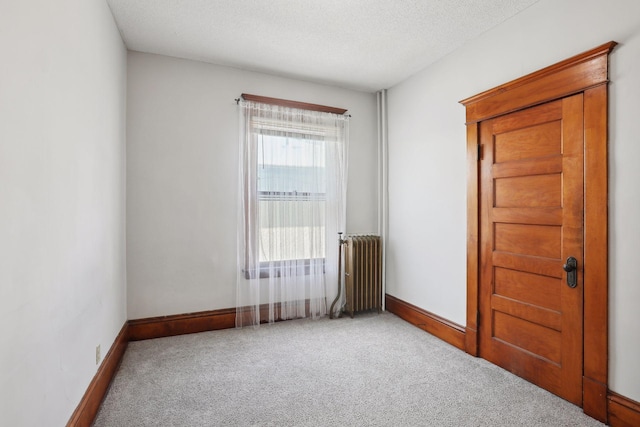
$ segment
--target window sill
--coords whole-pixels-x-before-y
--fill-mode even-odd
[[[311,274],[311,270],[312,264],[321,265],[323,275],[325,272],[325,258],[317,258],[315,259],[287,260],[272,262],[261,262],[258,268],[244,269],[243,271],[245,279],[265,278],[276,277],[282,277],[288,271],[287,276],[307,276]]]

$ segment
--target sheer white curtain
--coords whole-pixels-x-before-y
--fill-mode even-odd
[[[238,210],[237,299],[236,325],[239,327],[284,319],[307,317],[316,318],[327,314],[327,300],[333,300],[333,291],[330,296],[326,289],[337,290],[338,232],[344,232],[346,208],[347,157],[349,125],[347,116],[293,108],[242,100],[239,104],[240,116],[240,194]]]

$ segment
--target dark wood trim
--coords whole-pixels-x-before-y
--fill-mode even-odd
[[[474,123],[528,107],[575,94],[608,81],[608,55],[618,43],[611,41],[588,51],[497,87],[460,101],[466,108],[466,123]]]
[[[618,394],[614,392],[609,391],[608,402],[609,425],[613,427],[635,427],[640,426],[640,403]]]
[[[385,295],[386,310],[396,315],[406,321],[456,347],[461,350],[465,351],[465,328],[455,323],[422,309],[388,294]]]
[[[606,413],[607,404],[606,393],[608,386],[608,146],[607,85],[602,85],[584,92],[584,136],[585,140],[584,161],[584,280],[583,363],[583,408],[585,413],[605,423],[607,421],[601,415]],[[588,386],[597,384],[599,387]]]
[[[465,351],[474,356],[478,356],[478,326],[477,322],[479,314],[478,300],[479,278],[479,233],[479,168],[478,164],[480,159],[481,151],[479,144],[479,124],[470,122],[467,126],[467,241],[467,257],[466,261],[467,269],[467,317]]]
[[[221,309],[182,314],[136,319],[129,321],[129,341],[135,341],[188,334],[232,328],[236,327],[236,308]],[[268,323],[269,307],[266,303],[259,307],[261,323]],[[250,307],[245,307],[239,311],[244,317],[243,324],[248,325],[251,321]],[[280,313],[280,304],[274,304],[275,313]],[[307,312],[309,309],[309,300],[305,302]]]
[[[223,309],[183,314],[129,320],[129,340],[133,341],[165,337],[194,333],[216,330],[231,328],[235,327],[236,308]]]
[[[94,377],[90,383],[86,391],[67,424],[67,427],[88,427],[92,424],[114,376],[125,352],[129,340],[128,333],[128,322],[125,322],[111,347],[104,358]]]
[[[584,300],[583,335],[584,348],[583,361],[583,409],[585,413],[603,422],[607,422],[608,350],[608,206],[607,148],[608,56],[617,43],[612,41],[546,68],[461,101],[466,108],[467,137],[467,329],[465,348],[469,354],[478,355],[478,332],[479,248],[479,234],[478,165],[473,161],[479,141],[477,124],[481,121],[581,92],[584,93],[585,153],[584,173],[585,185],[584,214]]]
[[[283,99],[260,96],[256,95],[246,94],[243,93],[241,96],[244,100],[286,107],[315,111],[333,113],[333,114],[342,115],[346,113],[347,109],[340,108],[321,105],[301,102]]]

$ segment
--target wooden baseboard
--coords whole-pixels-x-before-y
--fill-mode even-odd
[[[183,314],[129,320],[129,340],[133,341],[165,337],[223,329],[234,328],[236,324],[236,308],[221,309]],[[252,313],[250,307],[245,307],[239,311],[243,316],[243,324],[247,325],[251,323],[251,317]],[[269,306],[265,304],[259,306],[261,323],[266,323],[269,316]],[[274,305],[277,314],[280,312],[280,303]],[[306,309],[309,310],[309,302],[307,299],[306,304]]]
[[[172,315],[140,319],[129,320],[129,340],[133,341],[165,337],[230,328],[235,327],[236,309],[233,307],[228,309],[223,309],[176,315]]]
[[[618,394],[614,392],[609,391],[608,398],[608,421],[610,426],[615,427],[635,427],[640,426],[640,403]]]
[[[68,422],[66,427],[89,427],[93,422],[105,395],[108,389],[125,352],[129,340],[128,333],[128,322],[125,323],[102,362],[79,404]]]
[[[465,350],[465,328],[455,323],[387,294],[386,295],[386,310],[394,314],[408,322],[426,331],[463,351]]]

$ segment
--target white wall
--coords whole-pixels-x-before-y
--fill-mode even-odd
[[[640,120],[640,3],[636,0],[542,0],[530,8],[452,53],[434,65],[393,88],[388,92],[389,128],[389,154],[390,230],[387,287],[388,293],[460,324],[465,325],[466,289],[465,265],[466,255],[466,160],[465,111],[458,101],[612,40],[620,43],[611,56],[610,119],[610,389],[635,400],[640,400],[640,309],[640,263],[637,258],[640,248],[640,169],[637,164],[640,157]]]
[[[100,344],[104,356],[126,320],[125,215],[125,165],[126,51],[104,0],[0,1],[0,172],[0,423],[4,426],[60,426],[66,424],[96,372],[95,347]]]
[[[376,101],[374,95],[192,61],[130,51],[128,56],[127,174],[128,315],[130,319],[235,307],[236,217],[238,162],[238,127],[236,98],[246,93],[347,108],[352,116],[350,127],[350,157],[347,232],[375,232],[377,227],[377,166]]]

